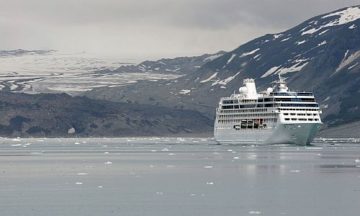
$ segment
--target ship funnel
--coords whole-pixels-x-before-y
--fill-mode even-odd
[[[250,99],[257,99],[258,97],[255,83],[254,79],[245,79],[243,82],[244,86],[245,86],[247,91],[246,92],[245,98]]]

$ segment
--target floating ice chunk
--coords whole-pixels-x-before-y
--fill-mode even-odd
[[[68,130],[68,134],[74,134],[76,132],[75,128],[71,127],[73,128],[69,128]]]
[[[103,164],[107,165],[111,165],[113,163],[110,161],[108,161]]]
[[[80,172],[76,174],[80,176],[88,175],[88,173]]]
[[[81,144],[78,142],[73,143],[76,145],[77,145]]]
[[[214,185],[214,182],[206,182],[207,185]]]
[[[170,153],[167,155],[172,156],[177,155],[174,153]]]
[[[14,144],[10,146],[16,147],[21,146],[22,146],[22,144]]]
[[[360,159],[355,159],[355,163],[360,163]]]
[[[157,152],[157,150],[151,150],[151,152]]]
[[[255,215],[259,215],[263,212],[257,210],[253,210],[248,212],[250,213],[249,214]]]
[[[233,157],[234,161],[235,160],[241,159],[240,158],[236,156],[237,157]]]
[[[189,195],[193,197],[194,196],[196,196],[196,194],[192,193]]]
[[[203,167],[206,169],[212,169],[214,167],[210,165],[208,165]]]
[[[97,186],[97,188],[102,189],[103,187],[104,186],[101,185]]]
[[[104,154],[109,154],[109,152],[104,152]]]
[[[74,184],[78,185],[82,185],[84,183],[80,182],[77,182]]]
[[[165,152],[170,150],[167,148],[163,148],[161,151]]]
[[[185,95],[190,94],[191,90],[185,89],[181,89],[183,90],[179,91],[179,94]]]
[[[160,192],[156,192],[156,195],[160,195],[160,196],[164,195],[164,193],[159,191]]]
[[[291,173],[300,173],[302,171],[298,170],[290,170]]]

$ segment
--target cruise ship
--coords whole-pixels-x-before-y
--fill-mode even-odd
[[[319,105],[316,101],[312,92],[302,92],[290,91],[286,84],[285,80],[279,75],[279,80],[276,87],[270,88],[263,92],[257,93],[255,82],[253,79],[245,79],[243,87],[239,88],[239,92],[233,94],[229,97],[222,97],[216,110],[216,118],[214,128],[214,136],[217,142],[221,144],[254,144],[258,145],[265,144],[285,144],[306,145],[310,144],[322,123],[320,116],[321,112]]]

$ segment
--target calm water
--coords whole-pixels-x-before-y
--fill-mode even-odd
[[[322,140],[311,147],[271,146],[264,147],[217,145],[210,139],[152,139],[0,139],[0,215],[32,215],[36,216],[49,215],[140,215],[160,216],[201,215],[211,216],[256,215],[360,215],[360,140]]]

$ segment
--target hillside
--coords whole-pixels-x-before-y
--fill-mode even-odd
[[[97,137],[146,136],[187,136],[195,134],[208,134],[212,127],[213,122],[196,111],[183,110],[147,105],[140,106],[136,104],[110,102],[98,100],[89,99],[85,97],[74,97],[64,94],[44,94],[30,95],[18,93],[11,93],[1,92],[0,95],[0,136],[13,137],[19,136],[24,137]]]

